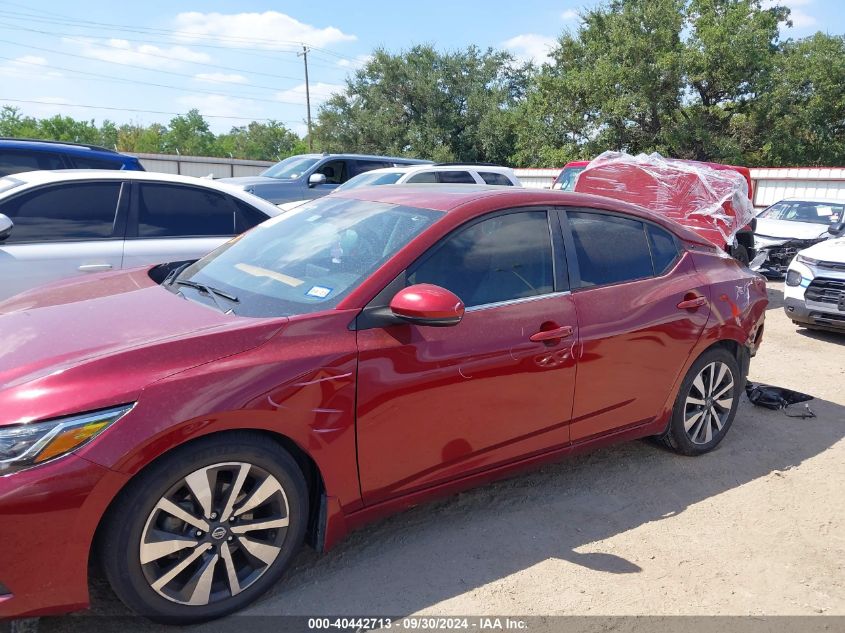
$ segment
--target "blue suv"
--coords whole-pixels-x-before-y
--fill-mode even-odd
[[[56,141],[0,138],[0,177],[25,171],[67,169],[103,169],[144,171],[143,167],[137,158],[98,146]]]

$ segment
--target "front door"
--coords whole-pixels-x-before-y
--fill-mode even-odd
[[[556,217],[541,209],[496,214],[458,229],[407,270],[406,284],[431,283],[450,289],[463,300],[468,309],[460,325],[441,328],[403,325],[358,330],[359,355],[357,421],[360,480],[365,503],[374,503],[569,443],[569,431],[575,376],[574,350],[578,335],[574,304],[566,286],[565,262],[558,239]],[[539,334],[554,330],[556,335]]]

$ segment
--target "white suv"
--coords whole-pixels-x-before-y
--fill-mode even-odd
[[[66,277],[174,261],[198,259],[238,234],[280,213],[276,206],[237,187],[205,179],[139,171],[60,170],[19,173],[0,178],[0,301],[25,290]]]
[[[448,163],[421,165],[375,169],[355,176],[334,190],[341,191],[362,187],[401,184],[481,185],[523,187],[512,169],[505,167],[483,164]],[[290,210],[303,204],[309,200],[300,200],[278,205],[282,210]]]
[[[819,329],[845,331],[845,236],[840,236],[814,245],[799,252],[788,267],[784,294],[786,315],[795,323],[811,329]],[[836,235],[842,235],[844,229],[841,223],[832,227],[830,232]]]

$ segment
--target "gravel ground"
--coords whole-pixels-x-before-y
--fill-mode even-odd
[[[764,344],[751,366],[751,379],[810,393],[816,419],[801,419],[754,407],[744,397],[733,427],[719,449],[701,458],[680,457],[644,441],[617,446],[405,512],[357,532],[324,557],[305,551],[282,583],[244,613],[256,615],[561,615],[845,615],[845,335],[810,333],[791,324],[782,311],[782,284],[772,283]],[[101,580],[95,580],[93,614],[126,614]],[[41,632],[58,632],[96,626],[83,614],[41,621]],[[121,631],[158,629],[144,620],[124,620]],[[225,622],[250,628],[251,619],[236,616]]]

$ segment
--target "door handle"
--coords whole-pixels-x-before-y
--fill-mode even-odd
[[[678,309],[695,309],[703,306],[707,304],[707,300],[704,296],[693,293],[687,293],[682,301],[677,304]]]
[[[571,336],[573,332],[572,326],[562,326],[547,330],[542,330],[530,336],[529,340],[533,342],[545,342],[565,338]]]
[[[84,264],[79,266],[77,270],[84,272],[94,272],[110,270],[114,267],[110,264],[102,263],[100,264]]]

